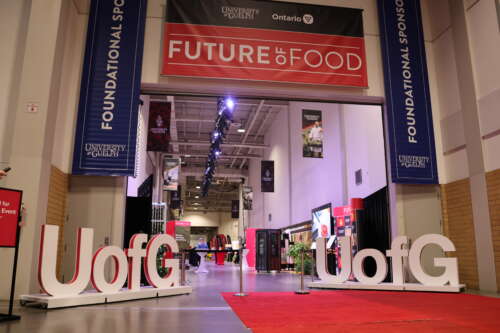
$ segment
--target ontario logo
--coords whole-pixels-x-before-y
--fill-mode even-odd
[[[293,23],[300,23],[309,24],[307,25],[313,24],[314,20],[314,17],[310,14],[305,14],[301,17],[302,16],[295,16],[297,15],[292,16],[284,14],[273,13],[272,15],[272,19],[276,21],[290,22]]]
[[[303,17],[303,22],[306,24],[313,24],[314,22],[314,17],[310,14],[304,14]]]

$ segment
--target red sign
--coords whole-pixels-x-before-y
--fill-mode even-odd
[[[22,195],[21,191],[5,189],[0,189],[0,247],[15,247],[18,227],[19,214]]]
[[[271,81],[363,87],[367,87],[367,75],[364,42],[363,37],[358,37],[248,28],[169,23],[165,23],[163,65],[162,74],[167,75]]]

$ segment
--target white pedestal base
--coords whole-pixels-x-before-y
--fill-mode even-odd
[[[124,289],[116,293],[100,293],[94,290],[90,290],[76,296],[55,297],[44,294],[21,295],[20,297],[21,305],[35,304],[47,309],[52,308],[70,307],[75,306],[109,303],[139,299],[159,297],[186,294],[192,293],[192,287],[188,286],[180,286],[164,289],[160,289],[149,287],[143,287],[139,290],[135,291]]]
[[[445,292],[456,293],[461,292],[465,287],[464,283],[458,286],[427,286],[419,284],[412,283],[397,285],[390,283],[382,283],[374,285],[370,285],[362,284],[358,282],[353,282],[349,281],[344,283],[330,283],[319,281],[315,282],[308,283],[308,288],[331,289],[342,289],[365,290],[382,290],[405,291],[416,291],[439,292]]]

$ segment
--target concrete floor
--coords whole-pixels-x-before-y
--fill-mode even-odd
[[[243,324],[220,295],[221,292],[235,292],[239,290],[238,266],[232,264],[219,266],[209,263],[209,274],[196,274],[191,271],[187,271],[187,278],[189,283],[193,288],[192,294],[102,305],[88,306],[73,308],[46,310],[16,306],[14,313],[22,316],[21,320],[7,323],[0,323],[0,333],[32,332],[57,333],[117,332],[121,333],[172,332],[208,332],[229,333],[250,332]],[[245,275],[245,291],[292,291],[297,289],[299,285],[299,276],[285,272],[273,274],[262,273],[258,274],[250,272]],[[6,306],[2,304],[0,312],[6,313]]]

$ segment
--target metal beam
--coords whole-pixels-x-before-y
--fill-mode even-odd
[[[238,147],[245,148],[258,149],[262,149],[269,148],[269,145],[261,144],[243,144],[237,143],[227,142],[220,145],[223,147]],[[173,145],[192,146],[210,146],[210,142],[206,141],[199,141],[189,140],[187,141],[172,141],[169,143]]]
[[[218,160],[229,159],[237,158],[252,159],[262,159],[262,155],[250,154],[241,154],[237,155],[227,154],[222,153],[218,158]],[[194,157],[195,158],[207,158],[208,154],[191,154],[187,153],[185,154],[181,154],[175,155],[174,153],[174,156],[183,156],[186,158]]]
[[[176,119],[175,108],[175,104],[174,97],[170,96],[167,96],[167,101],[171,102],[171,113],[170,128],[170,132],[171,140],[174,141],[178,140],[178,136]],[[179,152],[179,145],[173,144],[172,146],[174,154]]]
[[[270,108],[264,120],[261,124],[257,132],[255,137],[258,137],[260,133],[264,128],[265,124],[268,122],[270,117],[273,112],[272,108]],[[248,159],[243,159],[239,167],[241,169],[243,168],[247,160]],[[249,155],[252,151],[252,149],[249,149],[248,153]]]
[[[242,144],[246,144],[245,143],[257,119],[260,112],[261,111],[265,101],[263,100],[261,100],[254,114],[254,116],[249,125],[241,141]],[[241,150],[242,146],[238,147],[236,154],[239,154]],[[234,160],[231,163],[231,167],[233,167],[235,162],[236,162],[236,159],[232,159]]]
[[[248,177],[248,173],[246,170],[242,169],[242,170],[227,168],[216,168],[215,177],[231,177],[229,178],[236,177]],[[201,167],[183,167],[181,170],[183,176],[200,176],[204,174],[205,170],[205,168]]]

